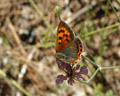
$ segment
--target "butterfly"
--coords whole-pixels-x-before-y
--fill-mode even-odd
[[[81,39],[80,41],[79,37],[75,36],[74,32],[65,22],[61,20],[58,26],[56,40],[56,54],[53,56],[60,60],[67,63],[73,63],[71,64],[77,63],[80,59],[80,55],[84,52],[83,49]]]

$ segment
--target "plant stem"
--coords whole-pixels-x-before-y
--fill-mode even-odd
[[[110,67],[101,67],[101,70],[109,69],[113,69],[120,68],[120,66],[112,66]]]
[[[7,79],[16,87],[27,96],[32,96],[22,87],[14,80],[6,75],[6,73],[0,69],[0,75],[3,77]]]
[[[82,55],[83,58],[87,60],[91,63],[98,67],[97,69],[90,78],[90,79],[86,81],[82,80],[78,80],[79,82],[87,84],[88,83],[95,77],[99,70],[100,71],[104,70],[113,69],[120,68],[120,66],[116,66],[106,67],[101,67],[97,65],[99,64],[96,64],[96,63],[92,61],[88,58]],[[77,79],[76,78],[76,80],[77,80]]]
[[[120,23],[116,23],[116,24],[111,25],[97,30],[89,32],[88,34],[87,32],[85,36],[89,36],[99,32],[103,32],[102,31],[110,29],[116,27],[120,25]]]
[[[29,1],[34,8],[37,12],[42,18],[47,26],[50,30],[52,32],[54,32],[54,30],[47,20],[46,19],[40,10],[36,5],[33,0],[29,0]]]
[[[112,4],[110,0],[108,0],[109,3],[111,7],[117,18],[120,23],[120,19],[117,14],[117,13]]]
[[[91,77],[87,82],[88,83],[93,79],[100,69],[98,68]]]
[[[96,62],[91,61],[90,59],[83,55],[81,55],[82,57],[91,63],[97,67],[99,67]]]
[[[87,84],[95,77],[99,70],[100,71],[104,70],[113,69],[120,68],[120,66],[113,66],[109,67],[101,67],[97,68],[97,69],[94,73],[89,80],[86,81],[82,80],[78,80],[79,82]],[[76,78],[76,80],[77,80],[77,79]]]

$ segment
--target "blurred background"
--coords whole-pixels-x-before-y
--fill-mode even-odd
[[[21,86],[32,96],[120,96],[120,69],[106,70],[99,72],[89,84],[84,84],[77,81],[71,86],[65,82],[59,85],[56,84],[56,76],[63,72],[58,69],[57,63],[55,58],[47,53],[47,50],[51,52],[55,53],[56,29],[59,23],[59,20],[54,11],[54,6],[58,5],[62,8],[61,14],[61,18],[74,30],[75,34],[81,38],[85,45],[88,53],[87,57],[89,58],[90,55],[92,55],[97,63],[99,65],[103,67],[112,66],[116,66],[120,65],[120,23],[118,23],[120,15],[120,0],[35,0],[32,3],[31,0],[0,0],[0,70],[4,71],[9,77],[14,79]],[[4,78],[0,73],[0,96],[25,96],[23,92],[22,92],[12,84],[9,78]],[[89,73],[85,80],[89,79],[96,69],[92,64],[84,60],[81,64],[88,64]],[[96,32],[96,30],[100,29],[105,27],[110,27],[109,29]],[[36,7],[40,8],[38,11]],[[35,3],[36,5],[32,4]]]

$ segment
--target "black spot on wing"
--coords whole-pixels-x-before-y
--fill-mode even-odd
[[[61,37],[57,38],[61,40],[63,38]]]
[[[67,42],[70,42],[68,41],[70,40],[66,39]]]
[[[64,37],[68,37],[68,35],[67,34],[63,34]]]
[[[79,50],[82,51],[82,49]]]
[[[60,32],[64,33],[64,30],[60,30],[58,33],[62,33]]]
[[[62,42],[57,43],[60,45],[61,43]]]

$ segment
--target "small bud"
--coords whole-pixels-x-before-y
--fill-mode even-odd
[[[61,8],[59,6],[55,6],[54,10],[56,14],[60,15],[61,11]]]

